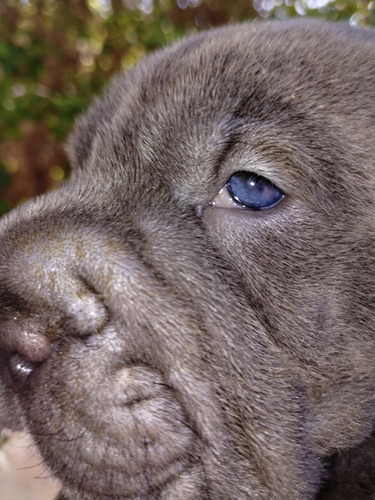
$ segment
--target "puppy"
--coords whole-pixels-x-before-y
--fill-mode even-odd
[[[337,476],[345,467],[333,467],[333,483],[348,485],[347,496],[330,488],[326,459],[345,450],[358,450],[372,432],[375,407],[375,216],[375,31],[310,21],[256,23],[207,31],[144,59],[134,69],[116,78],[105,94],[76,125],[68,145],[73,168],[71,179],[59,189],[19,207],[1,221],[0,272],[0,418],[4,426],[29,430],[48,465],[64,485],[60,500],[309,500],[319,498],[372,498],[371,484],[355,486],[356,475],[341,481]]]

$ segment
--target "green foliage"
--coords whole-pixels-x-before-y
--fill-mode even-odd
[[[15,203],[21,198],[34,195],[57,184],[47,172],[59,165],[67,170],[67,160],[62,156],[61,146],[76,116],[83,111],[101,90],[112,74],[132,66],[145,53],[165,45],[187,33],[217,25],[259,17],[280,19],[306,14],[359,24],[375,24],[375,1],[338,0],[331,2],[320,0],[234,0],[106,0],[0,0],[0,161],[0,199],[6,200],[0,206],[0,211]],[[51,151],[37,163],[29,158],[30,142],[40,149],[45,147],[46,137]],[[33,188],[23,192],[15,189],[20,173],[40,180],[39,184],[29,183]]]

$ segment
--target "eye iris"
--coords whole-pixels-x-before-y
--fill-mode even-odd
[[[251,172],[242,171],[236,173],[231,176],[227,184],[228,189],[232,197],[240,204],[256,210],[265,210],[271,208],[280,202],[285,196],[283,192],[268,180],[263,177]]]

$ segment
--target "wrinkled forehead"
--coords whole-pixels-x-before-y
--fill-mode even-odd
[[[127,184],[148,179],[155,183],[167,181],[181,197],[189,197],[197,202],[205,196],[209,199],[233,171],[241,169],[258,171],[262,175],[271,174],[272,179],[288,192],[290,185],[299,186],[313,176],[337,176],[339,169],[354,161],[356,153],[347,147],[348,140],[363,140],[363,130],[358,138],[356,115],[366,116],[364,101],[368,98],[364,84],[369,72],[368,54],[363,56],[363,45],[340,33],[331,35],[325,27],[319,33],[302,25],[293,30],[290,24],[273,26],[266,29],[245,26],[208,32],[148,57],[133,70],[115,79],[96,119],[97,132],[92,142],[92,168],[105,168],[109,161]],[[287,172],[280,165],[288,166]],[[206,189],[212,185],[212,193]]]

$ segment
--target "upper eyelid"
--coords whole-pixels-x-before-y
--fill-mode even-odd
[[[284,162],[274,157],[258,151],[256,147],[251,147],[249,142],[249,148],[245,152],[241,151],[233,151],[232,149],[225,159],[221,162],[220,175],[217,179],[221,178],[222,181],[229,180],[232,175],[239,171],[245,171],[249,173],[253,173],[259,176],[264,177],[286,194],[295,183],[294,178],[285,167]],[[234,149],[240,144],[244,144],[243,141],[235,143]],[[285,152],[282,148],[280,152]],[[293,172],[294,168],[290,170]]]

